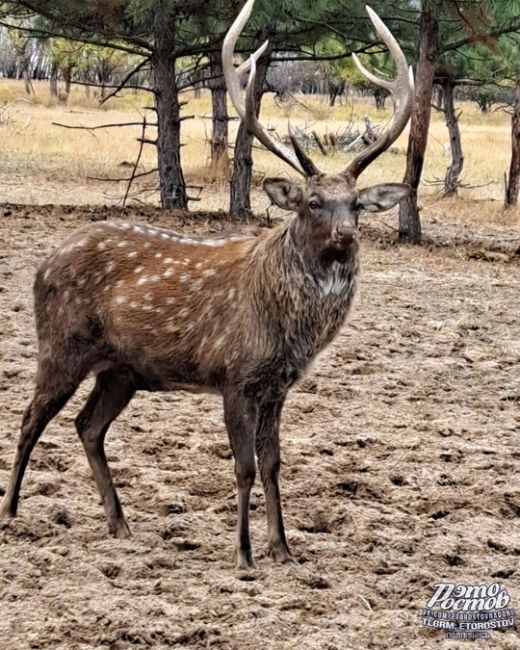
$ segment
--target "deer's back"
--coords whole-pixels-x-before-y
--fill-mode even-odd
[[[35,284],[35,308],[39,338],[57,348],[64,339],[71,336],[82,339],[86,346],[99,349],[99,355],[130,366],[145,379],[151,388],[172,388],[179,384],[209,384],[209,388],[221,381],[225,368],[231,367],[242,349],[239,338],[248,329],[240,322],[248,319],[248,303],[241,280],[248,253],[256,238],[196,239],[146,225],[107,222],[91,225],[77,232],[54,252],[39,268]]]
[[[228,382],[247,384],[292,384],[316,354],[332,340],[345,318],[351,299],[357,267],[345,268],[339,277],[334,269],[323,278],[314,280],[289,245],[285,227],[254,237],[236,237],[225,239],[196,239],[147,225],[105,222],[90,225],[78,231],[41,265],[35,281],[35,309],[40,348],[54,355],[66,348],[66,341],[73,341],[74,355],[86,355],[94,371],[115,364],[131,368],[143,386],[159,391],[179,388],[219,390]]]

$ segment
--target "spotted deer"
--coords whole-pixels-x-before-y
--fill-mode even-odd
[[[0,508],[0,518],[15,516],[21,483],[32,450],[49,421],[59,412],[89,373],[95,374],[95,385],[75,423],[102,500],[111,533],[122,539],[130,534],[105,456],[104,439],[110,425],[138,391],[204,391],[222,394],[225,422],[234,457],[238,498],[235,561],[237,568],[253,565],[248,516],[250,495],[256,472],[255,454],[265,493],[269,552],[276,561],[292,560],[284,531],[278,479],[280,467],[279,427],[282,408],[289,388],[301,377],[315,356],[335,338],[345,320],[355,292],[359,267],[357,226],[360,213],[388,210],[409,193],[407,185],[392,183],[356,190],[356,180],[360,173],[398,137],[410,117],[414,87],[403,53],[392,35],[373,10],[367,9],[374,28],[393,56],[398,71],[394,82],[376,78],[356,60],[361,71],[371,80],[392,92],[395,103],[394,118],[378,140],[362,151],[339,175],[322,174],[291,135],[292,151],[271,138],[256,117],[252,90],[255,78],[255,62],[265,49],[265,43],[248,61],[235,69],[233,59],[234,46],[251,12],[254,0],[248,0],[227,34],[223,46],[224,73],[230,97],[241,120],[265,147],[304,177],[303,184],[280,178],[266,178],[263,188],[274,204],[294,214],[281,225],[258,236],[232,236],[224,239],[186,237],[162,228],[117,221],[92,224],[77,232],[46,259],[37,271],[34,287],[36,324],[39,346],[35,393],[24,415],[12,471]],[[239,75],[249,70],[249,81],[243,98]]]

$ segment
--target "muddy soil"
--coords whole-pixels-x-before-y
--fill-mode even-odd
[[[264,498],[258,481],[252,498],[252,536],[257,564],[251,572],[238,572],[231,566],[236,510],[232,458],[226,441],[220,398],[185,394],[139,394],[110,429],[106,451],[134,537],[123,541],[110,538],[98,494],[72,422],[91,384],[89,380],[48,428],[35,449],[23,487],[18,518],[0,525],[0,649],[5,650],[32,648],[105,649],[190,647],[194,648],[307,650],[469,648],[468,643],[445,641],[442,632],[421,627],[421,612],[438,581],[472,584],[499,583],[509,591],[513,606],[520,608],[520,315],[520,265],[503,259],[467,260],[465,255],[391,245],[368,237],[363,244],[361,289],[353,314],[334,344],[319,358],[308,378],[294,388],[286,405],[282,426],[283,467],[281,480],[288,537],[297,563],[277,566],[266,555]],[[103,218],[101,211],[11,207],[0,211],[0,320],[1,342],[0,389],[0,494],[5,487],[23,410],[31,395],[36,353],[31,288],[35,268],[49,250],[87,218]],[[520,638],[514,630],[493,633],[477,647],[518,649]],[[176,230],[216,230],[218,221],[174,218]],[[134,218],[169,224],[168,219],[146,210]]]

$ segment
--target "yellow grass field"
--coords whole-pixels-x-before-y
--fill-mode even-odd
[[[24,97],[22,83],[0,79],[0,135],[2,142],[2,165],[0,171],[0,200],[29,203],[85,204],[116,203],[124,192],[125,183],[101,183],[90,178],[127,176],[137,154],[140,126],[104,129],[92,131],[70,130],[55,126],[53,122],[79,126],[97,126],[107,123],[141,121],[143,113],[154,114],[144,108],[151,103],[151,97],[141,92],[128,91],[101,108],[93,92],[89,98],[82,87],[74,87],[67,106],[52,102],[47,82],[35,82],[36,97],[29,103],[20,101],[14,106],[6,107],[8,103]],[[448,138],[442,115],[434,110],[423,178],[422,200],[427,208],[444,213],[447,205],[463,219],[482,219],[481,201],[485,202],[485,219],[510,223],[519,221],[517,210],[503,212],[504,176],[509,164],[510,148],[510,117],[502,111],[482,115],[474,104],[461,105],[461,129],[465,161],[462,181],[472,189],[461,189],[459,199],[438,203],[439,187],[430,182],[442,178],[449,161],[444,152]],[[391,107],[378,114],[370,100],[357,100],[330,109],[325,98],[304,96],[301,103],[280,107],[276,105],[273,95],[267,94],[262,105],[262,121],[281,135],[286,134],[288,119],[293,125],[312,127],[318,134],[337,133],[352,119],[360,122],[368,114],[375,122],[384,123],[391,118]],[[188,182],[204,184],[210,179],[208,138],[211,129],[209,92],[205,92],[197,100],[190,91],[181,98],[187,101],[182,114],[196,116],[183,122],[183,165]],[[407,134],[404,133],[393,148],[394,152],[387,152],[366,171],[361,182],[367,185],[382,180],[400,180],[404,171]],[[257,148],[254,154],[256,176],[260,179],[264,174],[291,174],[289,170],[270,153]],[[204,209],[225,208],[227,201],[226,178],[219,185],[201,191],[198,207]],[[341,169],[349,161],[349,155],[341,154],[326,157],[316,154],[316,161],[322,169],[329,171]],[[155,149],[151,146],[145,146],[139,171],[155,167]],[[254,193],[254,205],[260,209],[266,208],[266,199]],[[238,129],[238,121],[230,121],[231,139]],[[157,181],[151,177],[145,182],[153,186]],[[158,198],[151,194],[146,200],[153,202]],[[149,136],[153,137],[154,129],[150,128]]]

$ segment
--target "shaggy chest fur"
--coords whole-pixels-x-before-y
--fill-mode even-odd
[[[290,302],[287,308],[287,314],[290,318],[286,320],[285,338],[286,346],[289,355],[302,370],[320,352],[335,338],[344,322],[351,306],[355,294],[357,283],[358,265],[357,255],[346,265],[339,265],[335,263],[312,282],[308,277],[309,283],[302,287],[298,299]]]
[[[350,309],[356,290],[359,267],[357,242],[353,247],[348,259],[343,262],[333,261],[325,265],[310,256],[306,256],[292,238],[283,232],[277,237],[276,246],[264,245],[262,253],[264,264],[262,278],[266,286],[254,287],[259,296],[256,302],[264,313],[263,319],[259,310],[257,321],[263,323],[265,331],[273,345],[281,363],[285,362],[301,374],[316,355],[328,345],[338,333]]]

